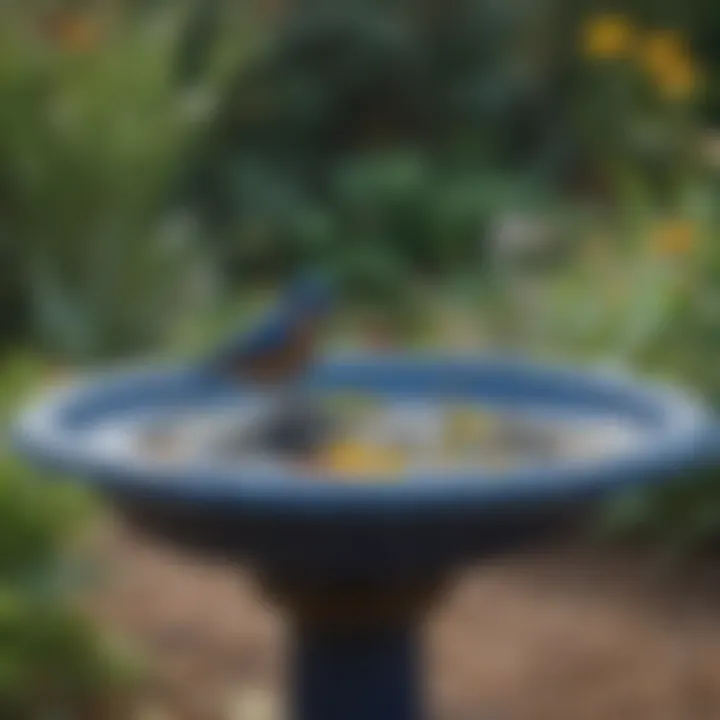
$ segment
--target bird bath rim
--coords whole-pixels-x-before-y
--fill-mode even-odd
[[[461,510],[490,511],[498,505],[573,500],[652,482],[720,458],[720,445],[710,411],[702,403],[677,390],[636,379],[628,374],[599,372],[521,360],[483,356],[458,358],[439,354],[383,356],[360,354],[326,358],[312,375],[321,380],[332,373],[361,374],[381,393],[393,393],[391,378],[406,381],[405,389],[424,396],[427,385],[451,387],[453,378],[464,377],[466,382],[494,376],[504,388],[499,394],[506,402],[520,399],[522,383],[544,389],[548,402],[565,402],[589,412],[612,409],[615,416],[640,418],[650,433],[648,440],[623,452],[588,461],[555,462],[541,467],[491,471],[467,470],[418,473],[386,482],[358,477],[349,482],[315,474],[239,465],[232,470],[219,466],[160,467],[104,457],[87,445],[73,426],[84,413],[86,423],[116,417],[119,408],[134,408],[153,391],[164,390],[167,397],[203,398],[203,394],[223,392],[223,381],[208,376],[191,365],[175,364],[106,371],[50,393],[23,413],[13,433],[18,451],[40,463],[69,474],[87,477],[98,489],[184,503],[232,504],[249,512],[282,512],[330,515],[346,511],[365,515],[389,510],[408,514]],[[459,386],[455,389],[473,392],[473,387]]]

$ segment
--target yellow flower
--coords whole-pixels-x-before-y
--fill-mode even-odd
[[[681,101],[690,99],[695,93],[699,84],[699,73],[692,63],[692,61],[684,60],[673,67],[668,69],[659,84],[661,90],[663,94],[667,99],[675,101]]]
[[[671,30],[658,30],[650,33],[641,45],[640,54],[640,60],[643,67],[656,84],[661,93],[669,100],[685,100],[691,97],[695,91],[698,83],[698,72],[693,58],[687,46],[681,33]]]
[[[672,30],[655,30],[647,33],[639,48],[641,61],[650,73],[661,72],[669,66],[674,65],[678,59],[687,56],[687,48],[683,37],[680,32]]]
[[[585,26],[583,34],[583,51],[586,56],[596,59],[615,59],[627,55],[633,43],[634,30],[631,24],[623,14],[603,14],[590,19]]]
[[[667,257],[677,257],[690,254],[695,247],[696,235],[696,228],[692,222],[681,220],[661,222],[653,232],[651,238],[651,246],[656,254]]]

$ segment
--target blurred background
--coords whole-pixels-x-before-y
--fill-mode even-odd
[[[710,0],[279,0],[4,0],[0,5],[0,418],[6,423],[26,394],[93,364],[141,353],[177,356],[203,348],[245,317],[279,284],[305,266],[324,268],[340,280],[347,301],[330,339],[332,344],[516,351],[540,357],[632,369],[690,387],[714,404],[720,402],[720,179],[720,5]],[[124,651],[106,648],[105,623],[91,623],[75,599],[96,569],[76,547],[76,528],[103,515],[88,499],[58,486],[51,490],[0,450],[0,718],[110,718],[117,699],[142,673]],[[614,537],[632,535],[688,560],[714,548],[720,532],[720,477],[711,477],[691,486],[621,499],[599,512],[599,524]],[[720,696],[709,712],[672,715],[687,719],[720,716]],[[618,717],[575,710],[574,718]]]

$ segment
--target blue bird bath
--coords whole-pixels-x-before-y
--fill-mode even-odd
[[[112,501],[132,523],[175,544],[245,563],[256,572],[266,592],[287,610],[292,620],[290,709],[294,720],[417,720],[425,716],[419,630],[424,614],[457,567],[537,539],[579,520],[588,504],[618,490],[669,481],[707,469],[720,461],[717,438],[709,411],[692,399],[669,388],[649,386],[635,380],[515,361],[469,360],[411,356],[328,359],[317,365],[306,379],[308,389],[316,392],[353,391],[387,399],[462,400],[538,418],[602,418],[624,423],[638,430],[635,442],[598,456],[527,463],[502,469],[418,469],[378,482],[376,478],[355,477],[350,481],[274,463],[228,462],[214,456],[179,464],[151,463],[131,453],[114,452],[92,440],[94,429],[132,424],[159,413],[168,416],[249,402],[250,390],[188,365],[124,370],[90,379],[48,396],[21,416],[16,429],[17,448],[32,461],[57,472],[84,478]]]

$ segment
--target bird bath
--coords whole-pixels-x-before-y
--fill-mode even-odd
[[[289,704],[293,720],[417,720],[425,716],[419,631],[424,614],[455,569],[523,542],[533,541],[577,519],[587,504],[616,490],[666,481],[709,466],[720,458],[710,415],[703,407],[678,392],[625,379],[521,362],[396,356],[327,359],[315,365],[304,381],[315,394],[349,392],[371,395],[382,403],[457,402],[482,404],[486,412],[503,411],[549,427],[588,427],[597,440],[600,426],[617,428],[613,440],[576,453],[548,453],[505,463],[433,463],[432,459],[391,471],[343,473],[334,466],[293,465],[266,458],[224,455],[207,442],[202,452],[170,457],[141,453],[131,431],[149,427],[159,418],[240,416],[252,406],[254,396],[245,388],[187,365],[114,372],[57,392],[28,410],[19,421],[16,436],[18,449],[35,463],[86,479],[108,497],[132,523],[176,545],[242,562],[255,571],[265,591],[287,611],[291,621]],[[187,437],[216,434],[211,421]]]

